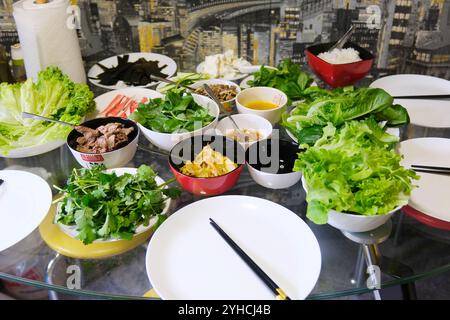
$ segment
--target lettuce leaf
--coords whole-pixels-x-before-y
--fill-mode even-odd
[[[353,213],[370,216],[387,214],[398,206],[406,205],[410,194],[413,188],[412,180],[419,178],[414,171],[403,168],[400,164],[401,156],[395,152],[394,146],[398,142],[398,138],[387,133],[377,122],[373,116],[364,120],[348,122],[338,130],[331,122],[323,128],[324,134],[313,146],[298,154],[299,158],[295,162],[294,171],[301,171],[304,176],[308,193],[306,199],[308,203],[307,218],[318,224],[323,224],[327,222],[329,209],[341,212]]]
[[[22,119],[21,112],[27,112],[75,124],[80,124],[87,113],[93,110],[95,106],[93,94],[85,84],[77,84],[72,81],[56,67],[49,67],[39,73],[35,83],[30,79],[22,83],[10,84],[0,83],[0,138],[0,153],[7,155],[12,149],[37,145],[56,140],[64,139],[71,130],[70,128],[62,125],[30,119]]]
[[[300,144],[305,144],[313,145],[318,138],[319,127],[323,127],[330,123],[336,126],[341,126],[347,121],[366,118],[374,114],[378,121],[385,121],[388,126],[400,126],[409,123],[409,118],[406,109],[399,105],[393,105],[393,97],[389,95],[386,91],[376,88],[363,88],[355,89],[350,87],[329,91],[322,89],[315,89],[310,93],[314,93],[314,100],[306,100],[301,103],[289,114],[285,114],[282,119],[282,125],[296,136]],[[307,90],[312,90],[312,87]]]

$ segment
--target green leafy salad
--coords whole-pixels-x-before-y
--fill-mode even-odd
[[[189,92],[177,90],[172,90],[167,92],[164,98],[151,99],[148,103],[144,104],[141,103],[136,111],[131,114],[129,118],[136,121],[145,127],[153,131],[165,133],[191,132],[205,126],[211,123],[214,119],[207,109],[195,102],[193,97]]]
[[[339,130],[330,122],[323,129],[323,134],[312,147],[308,147],[304,152],[299,153],[299,158],[295,161],[294,171],[301,171],[306,181],[308,207],[307,212],[307,218],[318,224],[325,224],[328,219],[328,211],[332,209],[341,212],[359,214],[369,216],[386,214],[396,208],[407,204],[409,196],[413,188],[412,180],[418,178],[414,171],[406,169],[400,165],[401,156],[395,152],[394,147],[399,139],[387,133],[373,116],[364,120],[346,122]]]
[[[73,82],[56,67],[49,67],[39,73],[35,83],[31,78],[23,83],[10,84],[0,83],[0,153],[6,155],[13,149],[38,145],[56,140],[65,139],[71,128],[63,125],[31,119],[23,119],[21,115],[24,112],[32,113],[46,117],[75,124],[79,124],[87,113],[93,110],[95,106],[93,94],[85,84],[77,84]]]
[[[282,125],[294,135],[300,144],[307,144],[312,145],[322,136],[324,127],[329,123],[337,127],[342,125],[346,122],[352,120],[358,120],[373,116],[378,122],[385,122],[387,126],[392,127],[400,126],[409,123],[409,118],[407,110],[403,106],[393,104],[393,97],[383,90],[376,88],[361,88],[355,89],[352,87],[341,88],[331,91],[323,89],[311,87],[309,90],[309,99],[302,102],[295,107],[290,114],[284,114],[282,118]]]
[[[254,75],[254,79],[247,82],[252,87],[260,86],[265,87],[270,87],[278,89],[285,93],[291,101],[295,101],[304,99],[309,95],[304,91],[310,87],[313,82],[313,80],[306,72],[302,71],[299,65],[294,63],[289,59],[285,59],[280,63],[276,69],[266,67],[262,66]]]
[[[157,217],[157,221],[154,227],[155,229],[164,221],[165,217],[162,213],[165,205],[165,201],[169,198],[176,198],[180,193],[179,189],[166,187],[172,180],[158,186],[155,178],[158,174],[150,167],[142,164],[137,170],[137,174],[126,173],[119,176],[114,173],[107,173],[101,164],[90,169],[74,169],[64,189],[54,187],[63,193],[63,197],[59,199],[60,205],[54,221],[63,225],[74,226],[79,233],[78,238],[85,244],[89,244],[98,239],[120,238],[131,240],[138,226],[148,226],[152,217]]]

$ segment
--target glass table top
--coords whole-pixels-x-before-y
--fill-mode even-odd
[[[152,286],[147,277],[145,269],[145,256],[148,240],[129,251],[108,258],[96,259],[78,259],[67,257],[54,251],[43,240],[38,229],[32,234],[15,246],[0,253],[0,279],[6,292],[17,296],[26,295],[30,297],[60,299],[77,297],[88,298],[96,298],[141,299],[156,298],[151,291]],[[328,225],[316,225],[306,219],[306,207],[305,194],[300,183],[288,189],[278,190],[270,190],[256,184],[249,175],[248,170],[244,170],[236,186],[225,194],[255,196],[279,203],[299,215],[310,227],[318,240],[322,255],[322,267],[319,279],[308,299],[326,299],[370,292],[367,283],[368,276],[363,257],[364,248],[356,241],[347,237],[340,231]],[[429,227],[413,219],[399,211],[394,216],[385,236],[388,238],[377,246],[377,255],[383,257],[380,264],[382,288],[404,284],[410,284],[417,280],[450,271],[450,232]],[[63,147],[42,155],[23,159],[10,159],[0,158],[0,169],[13,169],[30,171],[43,177],[51,185],[64,185],[67,178],[73,168],[78,166],[67,147]],[[167,162],[167,156],[155,150],[142,136],[139,144],[149,148],[139,149],[135,157],[128,167],[137,167],[141,164],[151,165],[164,180],[173,178]],[[410,125],[401,131],[402,140],[420,137],[441,137],[450,138],[450,129],[432,129]],[[172,207],[171,212],[200,199],[184,191]],[[280,129],[281,139],[290,140],[283,129]],[[103,92],[96,88],[92,88],[97,96]],[[79,279],[73,278],[75,274],[81,275]]]

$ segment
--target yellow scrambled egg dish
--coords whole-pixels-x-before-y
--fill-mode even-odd
[[[187,161],[184,166],[180,169],[181,173],[185,174],[185,175],[199,178],[216,177],[224,175],[236,169],[239,166],[227,157],[223,155],[219,152],[215,151],[208,145],[202,149],[202,151],[195,157],[194,161]]]

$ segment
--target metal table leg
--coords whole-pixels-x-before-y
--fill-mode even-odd
[[[360,261],[364,260],[369,276],[367,283],[369,288],[374,289],[379,289],[381,284],[381,276],[384,275],[395,278],[399,278],[412,275],[413,271],[410,267],[382,255],[379,249],[378,245],[388,239],[392,231],[392,222],[388,221],[386,224],[374,230],[367,232],[357,233],[341,231],[347,238],[360,245],[358,259],[356,263],[354,276],[355,282],[358,286],[362,285],[362,276],[363,265]],[[416,299],[415,283],[401,285],[403,299],[408,300]],[[381,300],[380,290],[373,290],[375,300]]]

